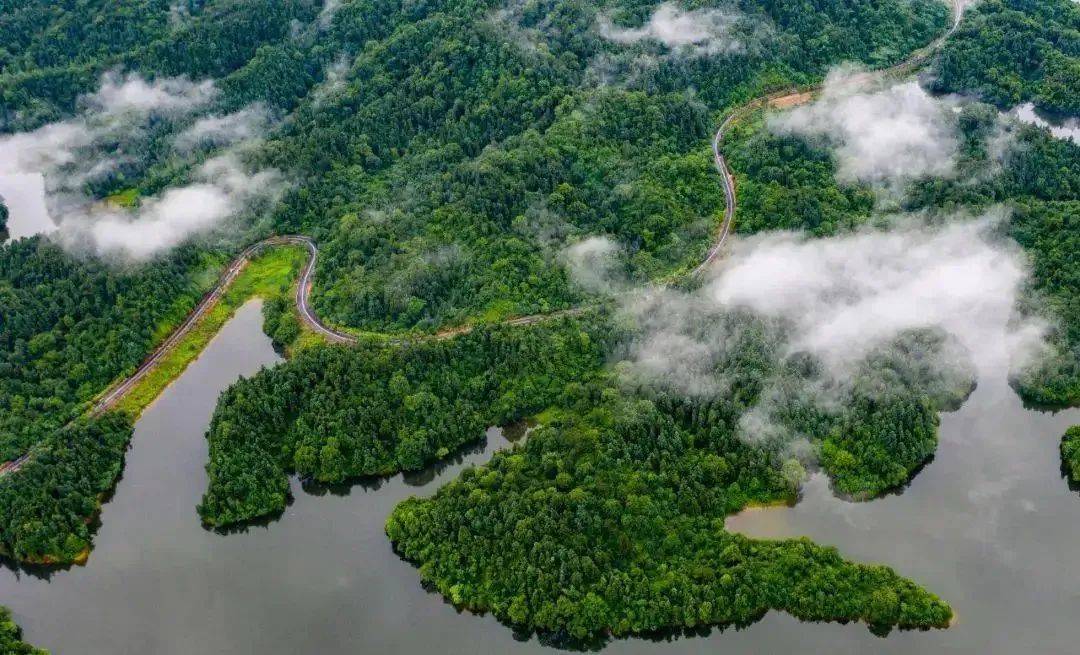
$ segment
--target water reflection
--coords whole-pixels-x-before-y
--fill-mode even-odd
[[[758,537],[775,538],[806,535],[822,543],[837,545],[844,554],[865,561],[884,561],[928,586],[952,603],[961,621],[950,630],[926,634],[920,640],[930,653],[949,648],[962,653],[1073,652],[1080,632],[1070,619],[1080,608],[1080,561],[1071,545],[1080,541],[1080,497],[1061,479],[1058,443],[1066,427],[1080,421],[1080,410],[1052,413],[1026,409],[1005,383],[983,382],[961,410],[943,416],[938,456],[917,476],[903,494],[857,505],[834,498],[823,476],[815,476],[805,488],[802,500],[794,507],[747,512],[728,519],[728,528]],[[885,639],[874,649],[880,652],[919,652],[908,638]]]
[[[486,461],[508,442],[497,429],[447,463],[418,475],[400,476],[312,495],[293,482],[295,500],[277,521],[229,535],[202,530],[194,508],[205,488],[206,430],[219,392],[235,379],[279,360],[261,330],[258,304],[248,304],[138,422],[123,481],[102,514],[96,548],[87,565],[39,578],[11,569],[0,570],[0,602],[10,606],[31,640],[61,655],[293,654],[298,653],[480,654],[552,652],[552,646],[505,628],[490,617],[462,613],[421,587],[416,569],[394,554],[384,532],[384,520],[401,498],[432,492],[466,466]],[[951,630],[892,634],[882,640],[858,625],[807,624],[775,612],[748,628],[615,641],[604,647],[604,653],[1002,653],[1067,653],[1079,642],[1080,558],[1071,555],[1080,539],[1080,500],[1058,476],[1057,440],[1067,424],[1080,421],[1078,412],[1054,415],[1025,411],[1005,384],[981,386],[962,410],[944,417],[939,455],[904,493],[862,505],[834,500],[820,478],[809,485],[803,502],[794,508],[759,512],[732,520],[733,528],[770,536],[808,534],[858,559],[886,562],[942,594],[957,608],[961,622]]]
[[[50,217],[46,206],[44,177],[40,174],[0,174],[0,196],[9,210],[7,225],[11,240],[52,232],[57,228]]]

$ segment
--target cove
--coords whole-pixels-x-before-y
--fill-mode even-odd
[[[247,303],[178,379],[141,415],[122,479],[103,511],[95,549],[87,565],[47,574],[13,568],[0,569],[0,603],[10,606],[29,640],[60,655],[153,654],[291,655],[297,653],[485,654],[554,652],[534,639],[521,640],[491,617],[462,613],[420,586],[416,570],[394,554],[382,529],[387,516],[401,498],[432,493],[468,465],[485,462],[513,436],[491,429],[484,442],[421,474],[395,477],[313,495],[294,485],[295,503],[271,524],[224,536],[201,528],[195,508],[205,487],[206,431],[219,392],[239,377],[280,361],[262,332],[259,302]],[[1058,474],[1057,441],[1067,424],[1080,421],[1080,411],[1046,414],[1025,410],[1007,386],[984,382],[960,411],[943,416],[939,454],[902,494],[859,505],[834,499],[820,478],[811,482],[797,507],[761,511],[730,519],[731,528],[767,537],[806,534],[857,559],[888,564],[945,597],[958,610],[959,623],[946,631],[895,632],[882,640],[859,625],[804,623],[773,612],[752,627],[672,640],[627,639],[607,644],[605,653],[967,653],[1068,652],[1080,639],[1080,627],[1072,618],[1080,607],[1080,558],[1071,557],[1080,534],[1080,497],[1068,489]]]

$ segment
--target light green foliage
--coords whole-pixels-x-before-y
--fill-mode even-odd
[[[48,655],[47,651],[33,647],[21,640],[21,628],[12,620],[10,611],[0,606],[0,653],[7,655]]]

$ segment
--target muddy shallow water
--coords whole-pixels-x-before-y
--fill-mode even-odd
[[[415,569],[393,554],[382,527],[394,504],[412,494],[430,494],[469,463],[481,463],[509,442],[497,429],[489,432],[487,441],[435,470],[316,497],[296,488],[296,501],[278,521],[237,534],[221,535],[201,529],[194,509],[205,486],[206,431],[218,393],[238,377],[279,361],[260,329],[259,304],[250,302],[138,422],[123,480],[102,514],[102,525],[88,564],[43,578],[10,569],[0,570],[0,603],[11,607],[30,640],[59,654],[192,654],[399,653],[412,655],[553,652],[535,639],[521,641],[491,617],[462,614],[419,585]],[[809,535],[860,560],[886,562],[941,594],[955,606],[960,622],[950,630],[874,636],[862,625],[806,624],[774,612],[751,628],[665,642],[634,639],[609,643],[606,653],[1041,653],[1075,652],[1080,633],[1080,499],[1060,478],[1056,444],[1068,423],[1080,423],[1080,411],[1052,415],[1024,410],[1006,385],[984,382],[961,411],[943,416],[940,453],[903,494],[861,505],[833,499],[820,478],[811,482],[799,506],[759,511],[730,519],[731,528],[762,536]]]

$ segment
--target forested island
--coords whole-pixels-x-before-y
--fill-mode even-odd
[[[538,423],[527,439],[426,498],[405,501],[387,519],[386,534],[426,583],[459,607],[492,614],[516,628],[571,642],[750,623],[777,609],[806,620],[862,621],[875,630],[947,627],[954,613],[945,601],[888,567],[858,564],[806,539],[761,541],[725,531],[724,518],[751,506],[795,502],[809,469],[823,471],[837,495],[859,502],[902,488],[936,452],[938,413],[959,407],[975,385],[975,374],[946,330],[933,327],[902,328],[842,365],[807,347],[789,320],[702,302],[714,281],[692,273],[730,226],[743,240],[788,230],[810,240],[887,230],[882,207],[943,222],[947,214],[1009,210],[997,236],[1017,243],[1032,268],[1017,313],[1046,318],[1046,346],[1037,364],[1017,371],[1010,381],[1026,402],[1055,408],[1080,403],[1080,227],[1080,146],[1037,127],[1002,123],[998,111],[1026,101],[1069,117],[1080,113],[1080,8],[1069,0],[985,0],[969,12],[928,63],[927,89],[976,97],[956,107],[957,170],[905,179],[896,200],[865,180],[844,180],[835,143],[778,131],[770,122],[784,107],[744,104],[760,96],[814,89],[837,64],[886,69],[947,32],[950,8],[935,0],[659,3],[624,0],[280,2],[21,2],[0,20],[0,137],[73,124],[92,135],[79,156],[119,155],[103,173],[58,163],[55,174],[88,204],[151,217],[172,188],[205,187],[209,170],[274,187],[229,215],[226,228],[201,232],[157,253],[122,260],[83,242],[36,236],[0,246],[0,459],[20,466],[0,479],[0,552],[21,563],[84,563],[92,549],[94,517],[119,478],[137,415],[246,298],[264,296],[265,330],[289,361],[234,384],[221,396],[209,430],[208,488],[197,511],[205,527],[227,531],[279,515],[290,501],[290,475],[317,487],[422,469],[483,438],[485,428],[530,419]],[[98,416],[91,410],[106,388],[129,375],[188,315],[242,247],[268,235],[307,234],[320,244],[311,305],[328,324],[356,336],[357,346],[329,344],[298,320],[294,302],[300,255],[283,254],[240,282],[214,317],[133,401]],[[133,122],[128,136],[94,132],[101,103],[146,84],[160,105],[100,120]],[[735,114],[721,146],[736,183],[735,221],[725,225],[725,196],[710,143],[720,122]],[[696,23],[695,38],[673,38],[661,23],[670,14]],[[1062,441],[1062,460],[1076,478],[1076,434]]]

